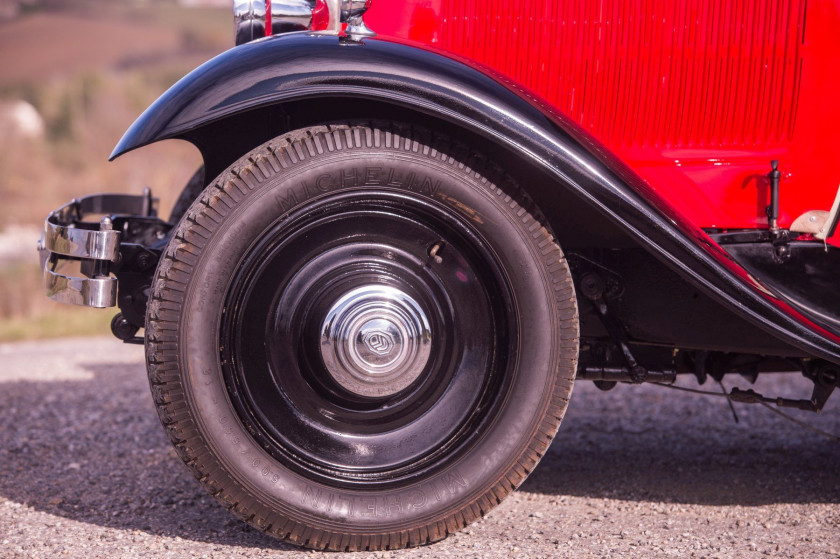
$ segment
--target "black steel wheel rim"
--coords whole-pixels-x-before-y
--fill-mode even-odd
[[[324,197],[285,217],[263,232],[242,259],[228,289],[220,329],[220,360],[227,390],[241,421],[264,449],[285,466],[306,476],[336,486],[385,486],[428,474],[460,458],[486,432],[507,394],[514,375],[517,348],[515,302],[502,269],[488,242],[463,218],[447,207],[394,192],[358,191]],[[325,363],[324,323],[342,297],[371,290],[399,293],[415,305],[430,327],[428,358],[418,361],[416,378],[403,379],[385,395],[348,389],[343,376]],[[439,262],[429,252],[437,244]],[[394,306],[386,301],[379,306],[387,310]]]

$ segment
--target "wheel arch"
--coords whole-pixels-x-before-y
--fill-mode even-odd
[[[272,104],[229,116],[191,131],[184,136],[200,150],[207,170],[205,179],[208,183],[242,155],[260,144],[288,131],[316,126],[324,123],[389,121],[431,130],[473,147],[503,168],[535,202],[542,212],[550,229],[565,247],[573,248],[638,246],[629,235],[606,217],[569,191],[563,183],[523,154],[498,140],[483,136],[462,123],[449,121],[411,108],[371,99],[348,96],[330,97],[331,106],[324,108],[320,99],[291,100]]]
[[[207,177],[213,177],[243,153],[262,142],[291,129],[326,121],[331,114],[362,118],[392,118],[429,127],[431,121],[460,139],[478,143],[492,156],[505,155],[504,162],[546,215],[561,243],[615,243],[642,246],[679,275],[740,316],[771,335],[816,356],[840,363],[840,339],[776,297],[723,252],[704,232],[669,205],[626,165],[568,118],[556,112],[503,78],[454,59],[408,45],[378,40],[353,43],[331,36],[301,33],[278,36],[237,47],[207,62],[173,86],[132,125],[113,151],[111,159],[142,146],[167,138],[181,138],[196,144],[208,166]]]

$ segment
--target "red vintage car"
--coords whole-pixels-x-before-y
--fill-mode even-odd
[[[606,391],[619,383],[673,383],[679,373],[720,381],[724,375],[796,372],[811,382],[800,401],[734,389],[727,395],[733,401],[820,410],[840,380],[840,242],[835,234],[840,210],[840,107],[835,98],[840,88],[840,6],[835,0],[622,2],[617,0],[476,2],[445,0],[239,0],[234,4],[237,46],[196,69],[163,94],[126,132],[111,158],[163,139],[180,138],[197,145],[205,161],[167,219],[160,218],[152,195],[99,195],[76,200],[49,215],[41,248],[48,295],[59,301],[97,307],[120,307],[111,328],[122,341],[145,344],[151,389],[162,422],[179,455],[209,492],[251,525],[296,544],[334,550],[391,549],[436,541],[488,512],[533,471],[559,426],[575,381],[590,380]]]

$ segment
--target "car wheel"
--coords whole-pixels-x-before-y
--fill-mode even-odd
[[[414,127],[371,123],[316,127],[288,133],[253,150],[220,175],[188,209],[157,268],[147,312],[146,342],[150,383],[159,414],[175,449],[207,490],[239,517],[262,530],[299,545],[332,550],[393,549],[436,541],[487,513],[527,477],[547,449],[562,419],[577,368],[578,319],[573,285],[565,258],[530,200],[499,168],[457,142]]]

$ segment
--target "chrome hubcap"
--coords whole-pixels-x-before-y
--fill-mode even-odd
[[[428,360],[431,348],[431,333],[428,319],[417,302],[401,290],[385,285],[369,285],[352,290],[337,300],[325,317],[321,330],[321,354],[328,372],[339,385],[353,393],[368,397],[383,397],[395,394],[409,386],[420,375]]]

